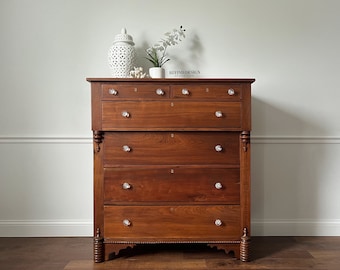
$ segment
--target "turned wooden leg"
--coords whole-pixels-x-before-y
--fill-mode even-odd
[[[250,261],[250,237],[248,234],[247,228],[244,228],[243,232],[243,236],[241,237],[240,250],[240,260],[244,262],[246,262]]]
[[[98,227],[96,231],[96,235],[94,238],[94,261],[95,263],[99,263],[104,261],[104,253],[105,255],[104,248],[104,240],[100,235],[100,230]]]

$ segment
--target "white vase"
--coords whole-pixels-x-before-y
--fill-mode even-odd
[[[152,67],[150,68],[149,69],[149,74],[151,78],[164,78],[165,76],[165,72],[164,68],[160,67]]]
[[[134,68],[135,64],[136,57],[136,53],[132,36],[128,35],[126,30],[124,27],[121,31],[121,34],[116,35],[112,46],[109,50],[108,55],[108,60],[111,71],[113,77],[117,78],[121,77],[125,78],[130,76],[130,71]]]

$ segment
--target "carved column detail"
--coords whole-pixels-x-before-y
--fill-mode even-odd
[[[100,144],[102,143],[103,137],[103,132],[101,131],[95,131],[97,130],[93,131],[93,138],[95,145],[96,143],[95,148],[95,152],[99,152],[100,150]]]
[[[247,228],[244,228],[243,231],[243,236],[241,237],[240,252],[240,260],[244,262],[246,262],[250,261],[250,239],[251,241],[249,234],[248,236],[248,232]]]
[[[250,132],[248,131],[242,131],[241,136],[240,134],[240,138],[242,145],[242,149],[243,147],[244,152],[247,152],[248,148],[248,146],[250,143]]]
[[[96,230],[96,235],[94,238],[94,260],[96,263],[103,262],[104,260],[104,240],[101,236],[100,234],[100,230],[98,227]]]

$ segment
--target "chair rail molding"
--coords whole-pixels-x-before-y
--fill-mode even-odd
[[[66,136],[68,137],[60,136],[47,137],[29,136],[30,137],[22,136],[16,136],[10,137],[12,136],[9,136],[5,137],[0,137],[0,144],[92,144],[92,137],[74,137]]]
[[[79,136],[75,137],[69,136],[47,136],[43,137],[39,136],[0,136],[0,144],[92,144],[93,136]],[[340,136],[272,136],[256,135],[252,135],[251,140],[251,144],[340,144]]]
[[[340,136],[259,136],[253,135],[251,141],[252,144],[340,144]]]

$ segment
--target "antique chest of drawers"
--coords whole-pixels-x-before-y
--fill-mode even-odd
[[[91,83],[93,144],[94,156],[94,261],[101,262],[114,257],[120,250],[139,244],[184,243],[201,243],[227,251],[233,251],[236,257],[244,261],[249,261],[250,231],[250,141],[251,119],[251,85],[254,79],[134,79],[88,78]]]

